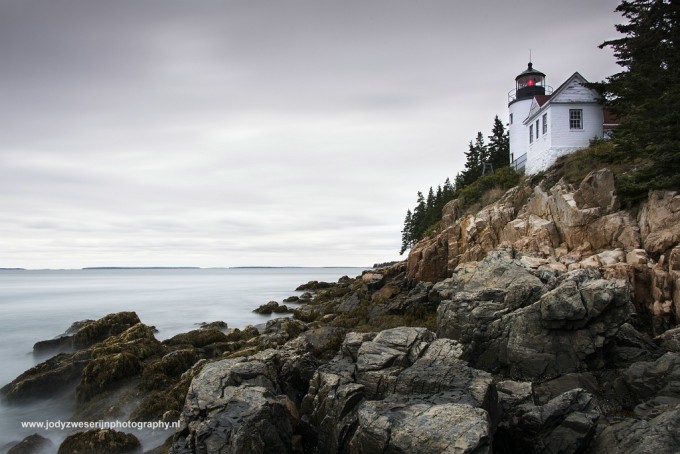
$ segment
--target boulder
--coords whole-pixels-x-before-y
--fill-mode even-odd
[[[428,295],[428,300],[435,303],[439,303],[445,300],[453,299],[454,294],[461,290],[462,286],[460,280],[455,273],[453,276],[444,280],[434,284]]]
[[[202,322],[199,324],[200,328],[206,329],[213,328],[220,329],[218,330],[224,331],[228,330],[228,325],[225,321],[217,320],[219,321],[207,322]]]
[[[273,364],[258,360],[247,361],[242,358],[224,360],[206,365],[192,381],[182,415],[182,426],[175,437],[171,452],[176,454],[185,453],[220,452],[227,453],[256,452],[291,452],[291,443],[296,406],[285,396],[279,394],[276,369]]]
[[[605,213],[619,210],[620,203],[616,194],[615,180],[613,172],[608,169],[600,169],[589,173],[581,182],[578,189],[574,193],[574,199],[579,209],[594,208],[601,208]]]
[[[335,308],[338,313],[344,314],[352,312],[359,308],[361,304],[360,298],[357,293],[351,293]]]
[[[665,453],[670,454],[680,452],[680,442],[678,438],[677,429],[680,425],[680,405],[676,405],[670,409],[648,420],[643,420],[627,418],[605,427],[594,441],[591,451],[595,454],[617,454],[623,452],[630,454]]]
[[[680,353],[668,352],[655,361],[643,361],[635,363],[621,373],[615,384],[616,389],[623,395],[630,395],[629,407],[631,408],[640,403],[654,397],[661,396],[680,398]]]
[[[436,339],[433,333],[423,328],[400,327],[373,334],[349,333],[341,349],[341,354],[317,370],[301,406],[302,418],[313,446],[320,452],[422,452],[427,449],[437,452],[453,452],[455,447],[466,446],[474,452],[487,452],[499,414],[498,399],[491,374],[471,368],[459,358],[462,353],[462,346],[451,339]]]
[[[20,375],[0,390],[9,403],[14,403],[31,399],[46,398],[64,391],[77,382],[91,357],[90,352],[82,351],[69,354],[61,353],[33,367]]]
[[[665,253],[680,242],[680,194],[673,191],[650,191],[648,198],[641,205],[637,218],[644,248],[647,252],[657,256]]]
[[[162,356],[166,352],[163,346],[155,337],[153,328],[141,323],[139,323],[117,335],[109,338],[88,348],[94,358],[121,353],[128,353],[143,361],[148,359]]]
[[[392,315],[419,314],[425,311],[434,311],[436,308],[436,303],[432,303],[428,298],[429,291],[432,287],[432,283],[420,282],[405,295],[401,295],[389,301],[385,304],[384,313]]]
[[[160,357],[165,353],[162,344],[155,339],[152,328],[140,323],[136,323],[127,329],[85,349],[68,354],[62,353],[43,362],[26,371],[1,390],[9,402],[14,402],[34,398],[48,397],[67,390],[80,381],[77,393],[80,401],[84,402],[100,392],[117,386],[118,383],[141,374],[144,362]],[[116,320],[117,318],[108,316],[101,320]],[[94,322],[85,329],[98,323]],[[100,326],[108,326],[108,323]]]
[[[289,311],[287,305],[279,305],[279,303],[275,301],[271,301],[267,303],[256,308],[253,312],[257,313],[262,314],[281,313]]]
[[[26,437],[21,441],[10,448],[7,452],[7,454],[46,454],[54,452],[56,447],[52,441],[36,433]]]
[[[81,381],[76,390],[76,396],[79,402],[84,402],[96,395],[115,386],[121,382],[136,376],[141,375],[143,368],[141,361],[135,356],[129,353],[118,353],[110,355],[98,357],[89,362],[82,373]]]
[[[115,431],[110,429],[94,429],[85,432],[81,432],[67,436],[59,447],[58,454],[87,454],[96,453],[119,454],[142,454],[142,447],[138,439],[133,435]]]
[[[663,349],[658,347],[647,335],[638,331],[629,323],[624,323],[609,344],[605,348],[605,358],[607,363],[607,367],[616,368],[626,368],[635,363],[641,361],[655,361],[664,353]]]
[[[630,300],[627,283],[623,281],[597,279],[599,272],[580,270],[555,278],[556,288],[546,293],[534,302],[542,287],[530,278],[522,284],[503,289],[489,289],[473,292],[458,292],[451,301],[445,301],[440,304],[437,314],[438,335],[459,341],[464,347],[463,359],[470,361],[473,366],[489,371],[501,371],[516,379],[536,380],[553,378],[561,374],[603,367],[605,346],[609,344],[634,311]],[[501,266],[496,278],[512,286],[503,277],[508,275],[508,266]],[[493,275],[493,267],[489,267],[484,275]]]
[[[33,353],[37,355],[41,355],[50,354],[56,352],[62,352],[72,350],[73,346],[73,335],[66,335],[68,336],[63,336],[52,339],[40,341],[35,343],[33,347]]]
[[[362,282],[364,286],[369,292],[373,292],[381,288],[385,282],[385,276],[380,273],[369,271],[365,271],[361,277]]]
[[[482,453],[491,452],[492,428],[486,412],[479,408],[461,403],[452,403],[444,394],[420,398],[404,396],[393,396],[381,401],[364,401],[357,410],[357,429],[349,444],[349,451],[353,453],[386,452],[398,452],[419,454],[444,453]]]
[[[337,284],[313,280],[308,282],[297,287],[295,291],[306,291],[311,290],[316,291],[318,290],[330,288]]]
[[[505,289],[516,286],[525,285],[533,286],[541,288],[543,284],[540,279],[530,272],[521,264],[520,260],[514,258],[512,249],[500,248],[489,253],[477,266],[472,276],[464,285],[464,290],[469,291],[482,290],[490,288]]]
[[[667,350],[677,353],[680,353],[680,326],[666,331],[662,334],[654,339],[654,341]]]
[[[600,416],[594,404],[592,395],[581,389],[575,389],[555,397],[543,405],[535,405],[531,403],[525,403],[512,407],[504,418],[494,442],[494,452],[505,453],[525,452],[542,453],[570,453],[585,452],[594,437],[597,423]]]
[[[141,323],[136,313],[132,312],[121,312],[108,315],[94,322],[87,324],[75,333],[73,339],[73,344],[74,348],[79,349],[86,348],[111,336],[119,334],[138,323]]]
[[[318,368],[311,380],[308,393],[304,398],[301,406],[302,420],[306,429],[306,439],[311,448],[324,453],[347,452],[349,442],[356,426],[356,411],[358,404],[362,402],[365,396],[363,385],[355,383],[353,378],[354,362],[348,357],[339,356],[328,363]]]
[[[308,343],[312,353],[317,357],[329,355],[334,356],[337,352],[342,344],[347,330],[343,328],[337,327],[325,326],[303,332],[300,336],[304,341]]]
[[[170,346],[181,345],[190,345],[194,347],[203,347],[207,345],[219,342],[224,342],[228,340],[227,336],[223,332],[216,328],[201,328],[184,333],[178,334],[168,339],[163,341],[163,344]]]

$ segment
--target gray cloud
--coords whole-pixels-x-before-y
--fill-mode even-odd
[[[555,86],[576,70],[596,81],[618,70],[611,55],[596,46],[614,34],[616,0],[532,3],[479,1],[469,4],[440,0],[416,3],[404,0],[268,2],[137,0],[1,0],[0,9],[1,100],[0,123],[0,266],[67,267],[110,265],[362,265],[396,258],[403,214],[414,203],[416,191],[441,183],[461,170],[468,141],[480,130],[488,133],[495,114],[505,115],[508,91],[526,64],[530,47],[537,67],[548,74],[548,82]]]

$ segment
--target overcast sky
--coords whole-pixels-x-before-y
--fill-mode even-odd
[[[480,131],[488,136],[495,114],[507,122],[507,96],[516,75],[526,68],[531,48],[534,67],[547,74],[547,84],[557,87],[576,70],[593,82],[619,71],[609,49],[596,48],[602,41],[617,36],[613,25],[621,21],[615,0],[473,1],[335,0],[220,1],[214,0],[0,0],[0,267],[73,268],[88,266],[295,266],[366,265],[399,258],[400,232],[406,210],[415,204],[416,192],[442,183],[462,169],[468,142]]]

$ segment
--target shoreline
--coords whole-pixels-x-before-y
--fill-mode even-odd
[[[159,342],[150,328],[133,313],[113,314],[79,328],[70,340],[77,355],[88,357],[75,390],[76,418],[121,418],[133,421],[181,421],[181,428],[160,447],[144,446],[157,452],[189,453],[195,441],[193,433],[214,427],[207,438],[225,436],[218,425],[197,417],[206,403],[219,400],[211,384],[218,377],[232,377],[218,395],[229,394],[234,401],[249,402],[248,409],[221,404],[218,413],[246,419],[229,430],[254,443],[251,424],[275,424],[273,445],[282,447],[283,452],[306,452],[313,446],[333,452],[338,443],[355,443],[358,447],[378,428],[366,425],[362,415],[367,411],[382,412],[380,405],[404,407],[405,419],[392,421],[392,432],[407,434],[403,425],[420,414],[418,408],[431,408],[446,425],[430,420],[419,433],[431,452],[439,452],[435,440],[445,436],[456,436],[461,427],[475,426],[471,443],[479,448],[485,443],[536,442],[522,427],[503,428],[509,417],[528,404],[527,396],[534,395],[534,411],[545,411],[558,398],[574,407],[559,418],[585,417],[587,433],[570,435],[580,444],[591,438],[601,414],[577,402],[612,398],[607,389],[565,388],[564,378],[574,373],[559,372],[564,365],[545,363],[536,371],[530,356],[516,358],[497,372],[489,373],[488,352],[476,360],[464,336],[449,332],[452,320],[461,320],[461,303],[484,297],[503,300],[536,288],[532,303],[525,302],[515,313],[544,305],[552,291],[571,291],[574,285],[584,291],[590,281],[609,293],[619,285],[583,271],[564,273],[562,285],[541,280],[541,275],[501,248],[476,266],[474,275],[445,280],[435,285],[421,283],[411,288],[405,279],[406,262],[378,270],[367,270],[356,278],[344,277],[335,283],[312,281],[297,288],[304,294],[283,300],[291,307],[290,316],[270,320],[262,328],[229,329],[219,321]],[[617,331],[636,332],[628,322],[625,291],[613,290],[622,303],[609,304]],[[498,269],[513,269],[513,276],[506,276],[513,285],[498,288],[495,294],[485,287],[475,287],[476,280],[488,282],[487,275],[496,275]],[[352,409],[337,415],[326,399],[318,400],[338,378],[343,384],[333,392],[341,407]],[[138,403],[131,414],[101,414],[101,408],[121,408],[121,398]],[[661,361],[665,356],[642,348],[644,360]],[[21,406],[22,397],[3,387],[5,397]],[[349,425],[359,424],[348,441],[338,437]],[[466,421],[452,422],[462,405],[468,406]],[[472,378],[450,384],[443,378],[452,374]],[[333,430],[318,425],[325,417],[338,422]],[[95,370],[104,365],[106,370],[122,370],[121,374],[98,375]],[[623,402],[608,411],[612,416],[625,410]],[[555,329],[569,320],[555,316]],[[115,443],[123,443],[123,435],[110,434]],[[285,428],[273,423],[282,417],[288,422]],[[456,298],[470,298],[470,291],[479,296],[456,303]],[[93,435],[84,431],[76,437],[87,439]],[[572,329],[579,335],[589,329],[585,327]],[[447,388],[460,397],[445,397]],[[551,379],[542,375],[553,366]],[[289,412],[294,407],[304,421]],[[254,410],[255,419],[244,416]],[[640,364],[641,356],[628,365]]]

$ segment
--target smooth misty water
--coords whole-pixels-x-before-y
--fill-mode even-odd
[[[221,320],[236,328],[263,323],[272,317],[255,314],[251,311],[258,306],[272,300],[280,301],[287,296],[299,294],[293,290],[302,283],[314,280],[334,282],[343,275],[353,277],[362,273],[360,268],[292,268],[256,269],[99,270],[0,271],[0,332],[3,340],[0,344],[0,386],[10,382],[21,373],[44,359],[33,357],[32,347],[35,342],[57,336],[65,331],[74,321],[99,318],[112,312],[135,311],[143,323],[155,326],[159,331],[156,337],[160,340],[197,328],[199,323]],[[0,405],[0,451],[5,443],[22,438],[37,431],[20,428],[19,421],[54,419],[69,420],[68,400],[42,401],[36,405],[14,406]],[[57,430],[39,433],[57,441],[68,435]],[[169,433],[155,437],[162,441]],[[154,447],[145,443],[145,449]]]

